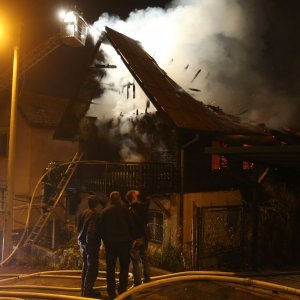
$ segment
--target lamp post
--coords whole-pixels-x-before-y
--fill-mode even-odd
[[[14,42],[13,70],[12,79],[11,105],[10,120],[9,146],[8,155],[7,183],[7,189],[6,202],[4,208],[4,223],[3,234],[2,257],[2,261],[9,256],[12,251],[13,247],[12,233],[13,229],[13,206],[14,192],[15,170],[15,153],[16,131],[17,115],[18,93],[18,72],[19,56],[20,34],[20,26],[18,23],[16,30],[16,38]]]

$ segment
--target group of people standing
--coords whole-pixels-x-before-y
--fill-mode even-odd
[[[83,260],[81,295],[87,297],[92,297],[96,298],[100,297],[100,293],[93,289],[98,274],[99,262],[99,250],[102,241],[105,247],[106,268],[107,282],[107,290],[109,299],[115,299],[117,294],[116,291],[120,294],[126,291],[128,286],[128,277],[130,261],[132,262],[133,282],[134,286],[150,281],[149,268],[146,254],[148,245],[147,230],[147,213],[148,205],[144,202],[140,200],[140,192],[136,190],[130,190],[125,197],[125,202],[118,191],[113,191],[110,195],[108,204],[100,213],[98,209],[99,201],[95,195],[88,196],[88,208],[79,214],[77,227],[78,233],[78,242]],[[116,286],[116,280],[115,275],[117,258],[120,267],[118,288]]]

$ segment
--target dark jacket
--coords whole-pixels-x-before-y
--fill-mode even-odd
[[[134,226],[128,210],[124,205],[118,204],[109,204],[103,211],[101,217],[100,225],[102,238],[105,244],[107,243],[124,242],[129,242],[133,240],[134,232]]]
[[[78,221],[77,229],[78,235],[78,242],[83,245],[88,246],[92,246],[99,247],[101,243],[100,228],[100,214],[94,209],[92,209],[88,208],[78,215]]]
[[[146,240],[148,236],[147,232],[148,214],[148,207],[147,205],[139,201],[132,204],[131,203],[130,209],[130,213],[131,213],[134,224],[134,230],[135,238],[146,238]]]

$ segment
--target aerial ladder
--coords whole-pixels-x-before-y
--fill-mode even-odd
[[[19,77],[29,70],[41,61],[47,56],[54,51],[63,44],[63,43],[73,47],[84,47],[88,33],[89,26],[83,18],[75,11],[69,11],[64,14],[61,24],[60,34],[50,37],[45,41],[40,44],[34,49],[29,53],[25,55],[20,57],[20,69],[18,75]],[[12,69],[8,69],[0,75],[0,92],[2,92],[11,86],[11,80],[9,80],[12,76]]]
[[[56,192],[53,198],[53,205],[49,206],[48,210],[41,214],[38,220],[35,224],[33,228],[25,240],[22,246],[28,246],[28,245],[36,243],[42,231],[50,217],[52,216],[62,197],[73,175],[76,170],[77,166],[83,155],[83,153],[77,152],[74,156],[72,160],[68,165],[64,173],[60,175],[60,179],[56,187]]]

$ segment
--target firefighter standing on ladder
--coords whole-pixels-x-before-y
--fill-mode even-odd
[[[56,188],[59,180],[58,175],[59,170],[56,162],[50,162],[47,167],[46,170],[48,173],[45,177],[43,181],[44,186],[43,187],[43,212],[46,213],[53,204],[54,200],[54,197],[56,193]]]

